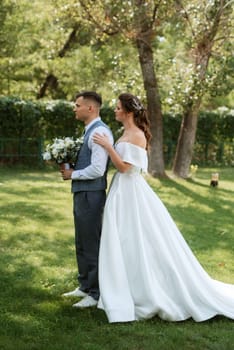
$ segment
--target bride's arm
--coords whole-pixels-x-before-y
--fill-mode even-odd
[[[115,150],[111,143],[110,144],[109,138],[105,135],[101,135],[97,133],[96,132],[93,136],[93,141],[98,144],[104,147],[108,153],[111,160],[114,165],[119,172],[123,172],[123,173],[127,171],[131,168],[131,164],[124,162]]]

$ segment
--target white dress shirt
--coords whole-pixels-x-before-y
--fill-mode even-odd
[[[107,135],[111,143],[113,144],[113,138],[112,134],[110,130],[103,126],[99,126],[90,133],[88,141],[88,146],[91,151],[91,161],[90,165],[83,169],[78,170],[74,170],[71,176],[72,180],[83,180],[94,179],[100,177],[104,175],[106,169],[106,165],[108,158],[108,154],[106,150],[100,145],[94,143],[93,138],[93,134],[96,133],[103,134]],[[99,116],[90,123],[85,127],[85,132],[97,121],[102,119]]]

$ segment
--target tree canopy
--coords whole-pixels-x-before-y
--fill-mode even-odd
[[[182,119],[173,169],[174,173],[183,177],[187,177],[195,140],[198,115],[198,111],[205,108],[211,110],[221,106],[232,108],[234,99],[232,71],[234,66],[233,51],[233,0],[122,0],[78,0],[17,0],[1,0],[0,17],[1,30],[0,35],[1,50],[0,55],[0,95],[15,95],[25,99],[65,99],[71,102],[77,90],[94,89],[101,93],[104,100],[112,104],[120,92],[130,91],[143,99],[147,106],[153,134],[150,166],[152,174],[156,176],[164,176],[163,143],[163,112],[182,113]]]
[[[130,44],[132,33],[130,23],[132,15],[130,5],[133,1],[101,1],[103,7],[92,7],[93,18],[100,19],[104,4],[109,11],[106,10],[106,32],[103,32],[100,21],[95,24],[90,23],[79,3],[90,3],[85,1],[37,0],[32,1],[26,0],[1,0],[0,15],[0,67],[0,95],[17,95],[23,98],[37,98],[41,88],[45,82],[47,76],[55,77],[54,84],[48,85],[44,95],[47,99],[56,98],[63,98],[72,99],[75,91],[88,88],[99,90],[105,99],[111,101],[120,91],[129,90],[144,98],[143,82],[136,47]],[[191,33],[194,28],[195,21],[200,21],[199,16],[208,16],[213,1],[206,1],[206,14],[201,5],[204,1],[192,1],[188,2],[190,15],[193,11],[193,22],[187,27],[185,20],[167,0],[164,5],[164,11],[166,5],[168,18],[163,24],[157,23],[157,32],[153,40],[153,47],[155,51],[155,68],[160,84],[160,93],[164,110],[180,111],[183,100],[191,82],[191,59],[186,52],[193,46]],[[233,107],[233,88],[232,73],[234,65],[233,54],[233,38],[227,39],[227,31],[233,30],[233,18],[229,10],[229,17],[216,41],[215,54],[212,58],[207,77],[207,90],[203,100],[203,107],[212,109],[224,105],[228,107]],[[127,24],[128,36],[123,37],[121,28]],[[110,26],[110,16],[115,17],[115,25]],[[200,23],[200,32],[205,29]],[[121,29],[120,33],[116,34],[117,30]]]

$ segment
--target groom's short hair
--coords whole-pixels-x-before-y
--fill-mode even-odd
[[[87,99],[93,101],[98,104],[99,107],[101,107],[102,103],[102,99],[101,95],[100,95],[94,91],[83,91],[76,94],[76,99],[80,97],[84,97],[82,98]]]

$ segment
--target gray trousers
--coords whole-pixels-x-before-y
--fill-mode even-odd
[[[73,208],[75,232],[75,240],[76,254],[78,269],[78,282],[81,290],[91,295],[94,299],[98,300],[100,293],[99,294],[98,271],[98,260],[100,240],[101,233],[102,217],[106,197],[106,193],[103,189],[99,191],[83,191],[74,193],[73,200]]]

